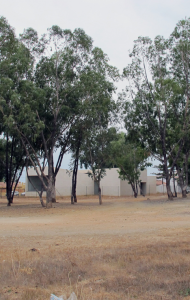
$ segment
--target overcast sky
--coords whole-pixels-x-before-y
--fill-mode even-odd
[[[22,33],[25,28],[32,27],[40,33],[45,33],[47,28],[53,25],[57,25],[65,29],[71,29],[80,28],[84,29],[86,33],[92,37],[95,45],[103,49],[104,52],[108,54],[111,63],[121,69],[128,63],[128,50],[132,49],[133,41],[139,36],[148,36],[153,38],[157,35],[164,35],[166,38],[170,34],[179,20],[190,16],[190,0],[109,0],[34,0],[30,1],[24,0],[1,0],[1,8],[0,12],[2,16],[6,17],[11,25],[15,28],[17,34]]]
[[[53,25],[57,25],[64,29],[71,29],[80,28],[84,29],[87,34],[92,37],[94,41],[94,45],[100,47],[109,56],[111,64],[117,67],[121,70],[129,63],[128,52],[132,49],[134,40],[141,36],[148,36],[152,38],[158,35],[162,35],[167,38],[173,30],[177,22],[182,19],[190,17],[190,0],[53,0],[34,0],[30,1],[26,0],[0,0],[1,7],[0,12],[2,16],[6,17],[10,25],[14,27],[17,34],[22,33],[25,28],[32,27],[41,34],[46,32],[46,29]],[[63,162],[62,167],[67,169],[68,165],[68,156]],[[21,180],[24,181],[24,175]]]

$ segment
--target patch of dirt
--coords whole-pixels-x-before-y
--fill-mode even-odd
[[[0,199],[0,263],[11,259],[11,255],[20,251],[29,255],[38,257],[43,254],[50,251],[57,253],[61,251],[80,253],[84,251],[91,253],[95,253],[103,249],[131,249],[131,247],[138,249],[152,245],[162,243],[171,245],[173,243],[177,244],[190,242],[190,215],[189,196],[185,200],[178,198],[173,201],[166,201],[166,195],[162,196],[150,195],[148,198],[140,197],[136,199],[128,197],[103,197],[103,205],[98,205],[98,199],[96,196],[86,197],[78,197],[78,203],[71,206],[69,197],[61,198],[54,204],[52,209],[45,209],[41,207],[38,199],[32,198],[15,198],[11,207],[6,207],[6,199]],[[102,285],[106,293],[111,293],[111,284],[109,285],[104,277],[97,275],[94,280],[96,285]],[[11,299],[26,299],[18,295],[18,286],[12,289],[3,287],[3,295],[5,300],[9,290],[14,290],[14,295]],[[140,299],[183,299],[181,298],[157,298],[146,296],[148,298],[137,298]],[[128,281],[135,281],[136,275],[128,274]],[[110,281],[115,281],[113,271]],[[31,292],[35,295],[34,291],[28,292],[24,289],[24,295]],[[111,298],[107,295],[105,299],[117,299],[117,297]],[[189,255],[188,248],[184,254]],[[30,271],[30,266],[25,269]]]

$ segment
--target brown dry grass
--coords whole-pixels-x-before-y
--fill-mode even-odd
[[[74,290],[79,300],[96,299],[165,299],[182,299],[188,293],[190,285],[190,264],[189,255],[190,251],[189,242],[183,242],[180,244],[176,243],[149,245],[138,247],[117,247],[98,249],[85,248],[80,252],[74,249],[69,249],[62,251],[51,247],[46,253],[33,252],[29,251],[25,252],[18,250],[14,251],[10,258],[1,263],[0,267],[1,299],[21,299],[25,300],[48,299],[51,292],[58,295],[65,294],[66,297]]]
[[[138,236],[136,232],[130,232],[130,241],[128,231],[122,233],[120,238],[113,229],[113,235],[108,231],[103,236],[101,230],[90,236],[88,232],[79,232],[77,226],[81,229],[82,219],[85,226],[96,226],[88,221],[89,211],[87,205],[91,205],[90,213],[92,218],[94,213],[98,220],[103,220],[105,229],[110,219],[117,216],[117,223],[125,224],[122,218],[124,209],[126,209],[126,199],[117,199],[117,202],[109,198],[103,209],[91,203],[83,203],[80,208],[75,207],[78,219],[73,227],[73,235],[69,241],[55,230],[61,229],[58,217],[62,206],[64,214],[59,217],[71,221],[70,226],[76,216],[73,210],[67,203],[60,203],[59,210],[39,211],[40,207],[36,210],[47,224],[47,219],[55,217],[57,223],[52,225],[55,231],[49,231],[49,238],[52,242],[47,239],[41,241],[41,234],[38,241],[42,245],[34,251],[29,250],[31,245],[27,240],[23,232],[17,232],[18,244],[11,244],[10,237],[3,243],[0,252],[0,300],[17,299],[26,300],[49,299],[51,293],[68,297],[73,290],[76,294],[79,300],[100,300],[141,299],[145,300],[156,299],[170,300],[181,299],[190,299],[190,243],[189,232],[185,226],[177,225],[173,232],[173,228],[168,228],[167,234],[160,232],[158,227],[152,234],[145,228],[141,230],[146,218],[147,227],[157,228],[157,215],[159,215],[160,227],[167,227],[174,218],[178,221],[188,217],[188,201],[177,200],[173,203],[166,203],[157,199],[153,203],[145,201],[128,204],[129,209],[124,213],[128,218],[128,226],[135,222],[135,226],[139,228]],[[9,223],[10,229],[17,225],[20,214],[26,213],[29,220],[33,220],[33,213],[30,217],[31,205],[31,200],[18,200],[17,207],[12,208],[12,215],[19,215]],[[10,215],[10,211],[2,205],[3,216]],[[1,226],[0,236],[7,233]],[[20,226],[28,226],[27,219]],[[30,238],[34,244],[34,233],[32,233]],[[138,220],[132,218],[138,213]],[[24,206],[18,210],[18,206],[22,204]],[[168,220],[165,220],[165,215],[169,215]],[[183,213],[181,219],[176,217]],[[33,225],[34,232],[38,228]],[[57,235],[55,241],[53,235]],[[44,211],[47,215],[43,217]]]

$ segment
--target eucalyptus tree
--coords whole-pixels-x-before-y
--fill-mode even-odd
[[[122,132],[117,135],[117,139],[111,143],[111,154],[112,160],[116,166],[120,169],[118,170],[119,176],[122,180],[127,180],[128,182],[131,186],[135,199],[138,195],[138,188],[140,191],[142,195],[143,193],[141,186],[140,173],[144,170],[149,166],[152,164],[147,161],[147,160],[149,156],[149,153],[139,145],[134,143],[132,143],[127,139],[126,135]]]
[[[76,29],[73,33],[69,30],[63,30],[57,26],[53,26],[49,29],[48,34],[39,39],[36,34],[32,29],[25,31],[21,38],[28,50],[32,49],[33,56],[36,60],[33,66],[33,80],[37,93],[33,108],[31,98],[23,104],[19,116],[30,106],[33,118],[28,125],[31,131],[35,131],[34,135],[36,140],[41,140],[41,152],[42,156],[38,157],[39,151],[33,146],[34,140],[32,134],[29,139],[24,124],[16,124],[19,133],[24,147],[28,157],[36,172],[41,182],[43,188],[46,193],[46,207],[51,207],[52,203],[55,199],[55,184],[56,176],[59,170],[64,154],[67,150],[71,128],[78,116],[80,103],[80,90],[79,86],[81,73],[84,72],[88,59],[88,55],[92,47],[92,39],[86,35],[82,29]],[[56,165],[54,165],[54,153],[59,147],[60,153]],[[45,165],[48,169],[48,175],[45,175]],[[38,102],[38,96],[41,94],[40,102]],[[32,158],[35,157],[35,162]]]
[[[80,160],[81,166],[84,165],[86,169],[89,169],[88,176],[92,178],[98,187],[99,204],[102,205],[102,199],[100,182],[102,178],[106,175],[106,167],[107,161],[110,161],[111,155],[111,141],[113,141],[116,135],[115,128],[111,128],[100,126],[94,126],[88,133],[82,146]]]
[[[24,167],[26,164],[26,154],[20,141],[18,133],[13,125],[17,116],[18,112],[16,108],[17,103],[20,101],[22,86],[27,77],[30,76],[31,70],[31,58],[28,49],[16,38],[14,30],[8,23],[5,18],[1,17],[0,20],[0,129],[1,139],[0,143],[1,151],[3,154],[0,159],[1,160],[1,164],[4,170],[4,178],[6,183],[6,187],[8,206],[10,206],[13,200],[15,190],[18,183]]]
[[[77,29],[72,32],[69,30],[63,30],[57,26],[53,26],[49,29],[48,34],[39,39],[36,36],[35,32],[31,29],[22,34],[21,39],[27,48],[32,50],[32,54],[36,59],[33,71],[33,80],[37,91],[38,89],[37,97],[41,94],[40,102],[38,102],[33,106],[31,115],[35,118],[30,123],[28,127],[31,131],[35,131],[34,136],[36,141],[41,140],[41,158],[38,157],[38,153],[33,146],[34,139],[31,134],[31,140],[23,129],[23,125],[17,124],[17,129],[28,157],[36,172],[39,177],[44,191],[46,191],[46,207],[51,207],[53,199],[55,201],[55,181],[65,152],[69,150],[71,146],[70,140],[73,129],[77,124],[84,123],[84,120],[89,119],[90,111],[94,111],[93,107],[97,106],[96,111],[103,109],[102,103],[106,103],[106,95],[103,102],[101,103],[104,91],[102,86],[106,81],[106,76],[113,76],[117,73],[116,69],[108,65],[108,59],[101,49],[97,48],[93,48],[92,40],[82,29]],[[57,149],[61,150],[56,165],[54,163],[54,154]],[[27,100],[22,106],[21,112],[31,106],[33,102],[27,103]],[[109,93],[113,93],[112,85],[108,82],[106,87]],[[45,175],[45,165],[48,169],[48,175]],[[101,96],[97,89],[100,84]],[[35,161],[31,158],[35,156]],[[106,67],[106,71],[102,70]]]
[[[118,107],[113,99],[113,95],[116,90],[113,82],[119,80],[119,73],[117,69],[109,64],[109,60],[102,50],[98,48],[94,48],[92,51],[92,56],[88,63],[85,71],[82,75],[80,79],[80,86],[82,98],[81,108],[80,113],[80,117],[75,125],[72,130],[72,142],[73,164],[72,184],[72,188],[71,203],[74,203],[73,198],[75,202],[77,201],[76,194],[76,184],[77,180],[78,162],[80,157],[81,147],[84,151],[84,145],[85,141],[89,138],[90,133],[94,134],[94,129],[100,130],[100,128],[107,128],[108,124],[112,124],[116,117],[117,113]]]
[[[189,181],[188,176],[188,164],[190,152],[189,150],[190,146],[190,93],[190,18],[186,19],[180,20],[177,24],[169,39],[169,43],[171,54],[171,70],[176,81],[178,81],[184,92],[184,101],[182,113],[182,117],[181,122],[182,122],[181,131],[182,131],[181,136],[183,136],[184,142],[182,152],[179,158],[176,163],[176,169],[178,174],[179,180],[179,184],[181,188],[182,192],[182,197],[186,197],[186,189]]]
[[[146,37],[140,37],[135,42],[133,50],[130,55],[132,59],[132,63],[124,69],[124,77],[128,79],[128,84],[125,96],[128,97],[126,104],[126,115],[125,122],[126,128],[131,136],[137,139],[150,154],[160,161],[163,166],[164,172],[166,179],[166,184],[168,197],[171,201],[173,197],[170,186],[170,181],[174,167],[184,145],[184,134],[183,127],[185,122],[183,118],[187,103],[185,97],[184,88],[174,76],[172,69],[171,58],[171,47],[169,41],[158,35],[154,41]],[[172,157],[172,162],[169,169],[169,161]]]
[[[178,178],[178,184],[180,187],[182,195],[182,198],[186,198],[187,197],[186,192],[189,180],[189,163],[190,147],[190,143],[189,136],[188,138],[184,138],[184,145],[180,154],[177,160],[176,159],[175,168],[175,176],[173,176],[173,180],[175,181],[175,177],[177,174]]]
[[[71,140],[70,140],[72,156],[71,162],[70,167],[71,165],[72,175],[72,180],[71,199],[71,204],[73,204],[77,202],[76,188],[77,184],[77,180],[78,166],[80,154],[80,150],[82,142],[84,136],[84,132],[85,128],[82,126],[82,122],[79,122],[79,124],[75,124],[72,129]]]

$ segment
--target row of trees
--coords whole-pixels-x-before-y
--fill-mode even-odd
[[[105,133],[114,116],[115,104],[113,94],[115,90],[114,83],[119,77],[118,70],[108,64],[108,58],[101,49],[93,46],[92,40],[82,29],[77,29],[72,32],[68,30],[63,30],[57,26],[52,26],[45,35],[39,38],[36,31],[30,28],[26,30],[17,38],[13,29],[3,16],[0,20],[0,106],[1,154],[1,169],[7,185],[7,193],[8,205],[12,203],[13,196],[12,192],[22,173],[23,168],[33,166],[41,182],[42,190],[38,192],[43,206],[42,192],[46,190],[46,207],[51,207],[55,199],[55,181],[65,153],[70,150],[75,157],[75,162],[73,176],[73,185],[72,202],[76,195],[76,181],[80,148],[83,142],[101,132]],[[55,164],[54,157],[55,151],[59,149],[59,156]],[[45,167],[48,167],[48,175],[45,174]]]
[[[135,42],[131,57],[131,64],[125,68],[121,76],[116,68],[110,65],[108,58],[100,48],[93,47],[93,40],[80,29],[73,30],[63,30],[57,26],[53,26],[43,35],[39,37],[36,31],[30,28],[18,37],[5,18],[0,17],[0,130],[1,134],[0,145],[0,177],[6,181],[8,205],[12,203],[14,191],[24,168],[34,167],[43,188],[38,192],[42,206],[51,207],[56,198],[55,185],[57,175],[66,152],[72,152],[73,169],[72,176],[72,187],[71,204],[77,201],[76,190],[78,166],[79,162],[92,171],[88,173],[99,185],[99,202],[102,203],[100,181],[105,174],[105,167],[118,166],[120,178],[130,183],[136,197],[138,193],[140,171],[148,166],[147,159],[152,156],[159,160],[163,170],[162,174],[166,179],[167,190],[169,199],[173,197],[170,187],[170,180],[174,171],[177,171],[181,187],[185,198],[188,178],[189,144],[189,91],[190,19],[184,20],[178,23],[170,38],[166,40],[162,37],[156,37],[154,41],[148,38],[140,38]],[[127,79],[127,89],[119,95],[118,100],[113,100],[116,89],[114,82],[123,79]],[[118,133],[113,125],[123,121],[128,134]],[[43,201],[42,194],[46,190],[46,205]],[[55,163],[55,151],[59,151],[59,157]],[[46,166],[48,170],[47,176],[45,172]]]
[[[125,104],[126,113],[125,124],[127,130],[131,138],[138,141],[148,152],[160,162],[166,182],[168,198],[172,200],[173,196],[170,186],[170,182],[173,172],[177,172],[182,192],[182,196],[186,198],[186,190],[188,183],[188,170],[190,139],[190,113],[189,109],[190,85],[190,19],[186,19],[179,22],[168,39],[158,36],[153,41],[146,37],[140,37],[135,42],[133,50],[130,55],[132,60],[131,64],[124,69],[123,75],[128,81],[127,91],[123,96],[128,98]]]

